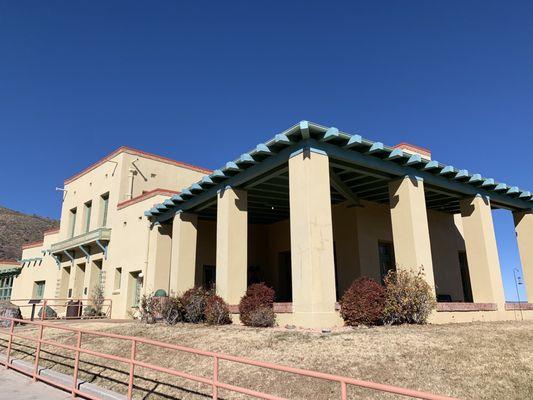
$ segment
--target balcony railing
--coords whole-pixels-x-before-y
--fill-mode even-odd
[[[98,228],[98,229],[58,242],[51,245],[50,250],[51,254],[55,254],[74,249],[87,245],[96,244],[100,246],[100,242],[109,242],[111,237],[111,228]]]

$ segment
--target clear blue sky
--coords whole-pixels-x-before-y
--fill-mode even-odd
[[[530,161],[533,138],[533,6],[531,2],[453,1],[292,2],[112,1],[5,1],[0,3],[0,204],[17,210],[58,218],[61,195],[53,190],[66,178],[123,144],[206,167],[216,167],[299,120],[307,119],[390,144],[407,141],[430,148],[438,160],[533,190],[533,177]],[[498,211],[495,217],[507,297],[515,299],[512,268],[519,265],[511,217]]]

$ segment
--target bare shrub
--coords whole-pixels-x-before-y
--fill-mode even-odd
[[[148,324],[152,324],[156,322],[156,317],[158,313],[159,303],[158,298],[153,297],[153,293],[148,295],[143,295],[140,302],[139,307],[140,318],[141,322],[147,323]]]
[[[205,321],[205,309],[210,292],[205,289],[201,287],[195,287],[186,291],[181,298],[181,300],[184,310],[184,321],[194,323],[199,323]]]
[[[185,315],[185,310],[183,306],[181,298],[178,296],[173,296],[165,298],[161,298],[160,301],[159,311],[161,316],[167,325],[174,325],[179,322],[183,322]]]
[[[383,312],[384,322],[387,324],[400,324],[404,323],[413,324],[425,324],[430,314],[436,307],[436,301],[434,291],[424,278],[424,274],[422,270],[416,271],[402,269],[398,271],[390,271],[384,279],[386,291],[386,295],[385,306]]]
[[[248,313],[248,326],[257,327],[273,327],[275,324],[276,317],[272,307],[265,306],[261,306],[253,310]]]
[[[341,311],[341,315],[344,320],[346,325],[352,326],[363,325],[377,325],[382,323],[384,304],[385,306],[385,290],[383,286],[369,278],[363,277],[354,281],[342,297],[340,301]]]
[[[220,297],[215,294],[208,297],[205,309],[205,318],[207,323],[211,325],[223,325],[232,323],[230,316],[229,307],[225,301]]]
[[[275,315],[273,312],[273,303],[275,295],[275,290],[262,283],[257,283],[249,286],[245,294],[240,301],[239,306],[240,320],[244,325],[253,326],[263,326],[261,325],[253,325],[259,316],[255,316],[252,320],[252,314],[259,309],[268,308],[272,310],[273,319],[272,324],[266,326],[272,326],[275,321]],[[263,310],[257,313],[264,315],[267,313]]]

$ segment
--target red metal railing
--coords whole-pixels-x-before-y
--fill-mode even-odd
[[[74,299],[10,299],[9,301],[21,309],[24,318],[38,319],[42,320],[61,319],[102,319],[111,318],[112,306],[112,299],[104,299],[98,306],[91,298],[76,298]],[[51,309],[56,315],[49,315]]]
[[[453,398],[389,385],[370,382],[331,374],[291,367],[213,352],[200,350],[183,346],[137,337],[86,330],[62,325],[39,322],[33,322],[5,317],[0,317],[0,321],[9,321],[10,326],[9,333],[0,329],[0,334],[9,336],[6,358],[3,364],[7,367],[32,376],[33,380],[39,380],[61,388],[71,393],[73,397],[77,395],[90,399],[99,400],[98,398],[78,389],[77,383],[80,359],[81,353],[109,360],[120,362],[129,365],[129,374],[127,398],[132,399],[135,374],[135,367],[141,367],[211,386],[212,390],[212,399],[218,399],[218,390],[223,389],[262,399],[273,400],[284,400],[284,398],[235,385],[219,381],[219,361],[222,360],[313,378],[339,383],[340,399],[347,400],[347,389],[350,385],[414,398],[430,400],[457,400]],[[169,368],[141,361],[136,358],[137,347],[140,343],[212,358],[213,362],[213,370],[212,379]],[[72,386],[66,386],[43,376],[39,375],[39,359],[42,345],[54,346],[66,350],[75,352],[73,381]],[[82,348],[83,335],[90,335],[128,341],[132,342],[129,357],[123,357]],[[36,347],[34,367],[31,373],[12,363],[11,356],[13,338],[19,338],[29,341],[36,342]],[[65,344],[50,340],[43,339],[43,333],[45,328],[57,329],[72,332],[78,336],[75,346]],[[34,325],[39,328],[38,338],[30,337],[15,332],[15,327],[17,323]]]

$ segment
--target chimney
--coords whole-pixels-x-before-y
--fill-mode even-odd
[[[428,149],[418,146],[405,142],[402,142],[392,147],[396,149],[396,148],[400,149],[406,153],[411,154],[416,154],[420,155],[423,159],[431,160],[431,151]]]

